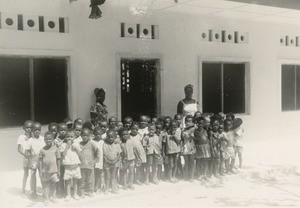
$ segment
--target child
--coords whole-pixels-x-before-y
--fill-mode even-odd
[[[22,185],[22,192],[25,196],[26,193],[25,188],[26,190],[27,177],[28,179],[29,171],[29,156],[28,141],[31,136],[33,121],[29,120],[25,121],[23,126],[24,134],[20,135],[18,138],[17,144],[18,146],[18,151],[23,157],[23,169],[24,171]]]
[[[149,134],[143,138],[143,146],[147,147],[146,148],[147,160],[146,175],[146,179],[145,184],[148,185],[149,185],[149,181],[150,169],[151,166],[153,177],[153,182],[154,184],[158,184],[157,171],[157,166],[158,160],[161,160],[161,144],[158,136],[155,134],[156,130],[155,124],[152,123],[148,125]]]
[[[219,135],[220,145],[220,161],[219,172],[222,177],[224,174],[225,153],[227,145],[227,141],[228,141],[226,133],[224,131],[224,126],[225,125],[221,124],[220,123],[218,131]]]
[[[84,198],[84,190],[86,190],[89,197],[93,196],[94,189],[93,184],[93,171],[95,163],[99,162],[100,154],[99,156],[99,151],[97,147],[94,142],[90,141],[91,130],[87,128],[83,128],[81,135],[83,141],[79,143],[82,150],[82,158],[80,166],[81,174],[80,187],[81,197]]]
[[[197,126],[194,131],[194,137],[196,148],[196,152],[195,156],[196,162],[196,169],[199,176],[198,180],[203,180],[201,179],[207,180],[208,172],[209,165],[208,162],[211,156],[210,151],[210,149],[208,135],[207,131],[205,129],[205,118],[203,117],[199,117],[197,118],[196,119],[196,124]]]
[[[118,130],[119,130],[124,127],[123,123],[120,121],[118,121],[117,124]]]
[[[179,157],[180,148],[181,136],[182,135],[178,134],[177,130],[179,126],[177,121],[175,120],[171,120],[168,133],[167,132],[166,143],[166,151],[169,168],[168,166],[168,179],[173,183],[177,182],[176,181],[175,176],[176,176],[177,168],[177,164]]]
[[[152,123],[156,123],[158,120],[158,118],[154,117],[152,117],[151,121]]]
[[[211,172],[215,177],[219,177],[220,155],[221,142],[220,139],[219,132],[218,132],[220,124],[218,120],[213,120],[212,123],[212,127],[210,133],[209,131],[209,136],[211,152],[211,164],[210,169],[211,167]]]
[[[235,145],[236,143],[235,150],[235,154],[237,154],[239,159],[239,167],[241,170],[242,166],[242,162],[243,144],[243,136],[244,130],[241,126],[243,122],[242,119],[238,118],[235,118],[233,122],[233,129],[235,137]]]
[[[103,147],[103,156],[104,160],[103,165],[105,171],[106,181],[106,191],[110,189],[112,193],[118,193],[117,188],[117,168],[120,167],[120,156],[122,151],[120,145],[113,142],[116,138],[116,134],[114,130],[108,130],[107,133],[107,137],[104,142]]]
[[[41,172],[41,178],[44,192],[45,200],[45,205],[49,205],[49,199],[50,199],[54,202],[56,202],[56,184],[59,180],[60,168],[60,157],[61,159],[60,153],[58,149],[54,144],[53,146],[54,134],[50,131],[46,132],[44,136],[45,146],[40,150],[39,154],[39,158],[40,162],[39,164]]]
[[[126,127],[129,131],[131,128],[131,124],[132,126],[133,121],[132,117],[127,116],[126,118],[125,116],[123,123],[124,123],[124,127]]]
[[[72,128],[73,124],[71,119],[69,117],[65,119],[64,118],[63,123],[65,123],[67,126],[67,128]]]
[[[160,122],[158,122],[154,125],[156,125],[156,134],[159,138],[159,141],[161,149],[161,160],[160,158],[157,162],[157,177],[159,181],[162,180],[162,168],[164,163],[165,153],[166,155],[165,148],[167,134],[163,131],[163,124]]]
[[[78,192],[78,181],[79,181],[81,177],[80,166],[80,158],[82,150],[80,148],[79,144],[74,142],[75,138],[75,130],[69,128],[66,134],[66,144],[65,148],[62,153],[62,164],[64,167],[65,172],[64,173],[64,178],[66,185],[67,194],[65,200],[69,201],[71,197],[71,180],[73,180],[74,195],[74,199],[77,200],[79,199]]]
[[[133,190],[135,188],[133,187],[134,171],[135,164],[134,162],[136,158],[137,153],[136,150],[136,143],[129,135],[127,128],[121,128],[119,131],[119,135],[121,139],[122,143],[121,145],[122,153],[121,152],[122,163],[121,174],[123,182],[123,189],[125,190],[129,188],[129,189]],[[128,177],[128,182],[127,180]]]
[[[41,124],[37,122],[34,122],[32,125],[32,136],[28,141],[28,151],[30,156],[29,159],[29,164],[31,170],[30,185],[30,194],[31,198],[36,198],[37,194],[36,193],[36,173],[37,169],[38,169],[40,174],[40,171],[38,161],[39,163],[39,158],[38,156],[40,151],[45,145],[44,137],[40,135],[41,133]]]
[[[140,115],[139,128],[138,133],[140,134],[142,138],[149,133],[148,128],[148,120],[147,116],[143,115],[141,117]]]
[[[56,138],[57,140],[57,138],[61,141],[63,141],[65,138],[66,133],[68,129],[68,127],[66,123],[61,123],[59,124],[58,125],[58,134]]]
[[[78,124],[83,124],[84,122],[82,118],[79,118],[75,119],[75,120],[73,124],[73,128],[75,129],[75,125]]]
[[[103,146],[106,135],[106,128],[104,128],[100,126],[99,126],[94,129],[94,134],[95,136],[94,140],[93,140],[98,148],[99,152],[99,163],[98,161],[95,165],[95,192],[101,193],[100,192],[105,190],[104,176],[103,167]],[[107,123],[105,120],[103,123],[103,125],[105,121]],[[104,134],[105,136],[104,138]]]
[[[54,135],[55,139],[57,137],[58,131],[58,124],[54,122],[53,122],[49,124],[48,127],[48,131],[51,131]]]
[[[117,120],[116,117],[110,117],[109,119],[108,126],[109,124],[109,129],[112,129],[116,127],[118,125],[116,124]]]
[[[226,173],[228,174],[235,173],[233,170],[234,165],[235,161],[235,150],[234,148],[235,144],[234,131],[232,131],[232,121],[226,119],[224,122],[224,129],[226,133],[227,139],[227,144],[225,152],[225,163]]]
[[[185,127],[182,132],[182,136],[181,134],[183,144],[182,147],[182,152],[184,159],[185,163],[184,167],[185,171],[185,174],[188,180],[193,181],[194,179],[194,154],[196,153],[196,149],[194,139],[194,131],[193,118],[191,115],[187,115],[185,118]]]
[[[83,124],[82,124],[78,122],[76,122],[75,124],[74,122],[74,126],[73,124],[75,131],[75,138],[74,142],[76,143],[80,143],[82,141],[81,134],[83,128]]]
[[[139,127],[138,123],[134,122],[131,127],[130,136],[131,138],[135,143],[138,156],[136,159],[135,163],[136,169],[136,183],[139,185],[143,184],[141,182],[141,181],[143,169],[146,163],[146,154],[141,142],[142,142],[141,139],[142,139],[140,134],[138,134]]]
[[[164,127],[163,127],[165,132],[168,132],[170,127],[171,117],[167,116],[163,118]]]
[[[180,128],[183,129],[183,116],[180,114],[176,114],[175,113],[174,118],[178,123]]]

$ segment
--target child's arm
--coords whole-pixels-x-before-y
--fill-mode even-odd
[[[17,149],[18,152],[26,158],[29,159],[29,156],[25,153],[29,150],[25,150],[25,152],[22,151],[22,147],[21,144],[18,144]]]
[[[62,152],[62,159],[65,158],[66,155],[68,150],[70,149],[71,145],[70,141],[68,141],[66,145],[66,146]]]

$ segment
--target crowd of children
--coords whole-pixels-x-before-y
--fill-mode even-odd
[[[151,118],[145,115],[140,116],[139,121],[135,121],[130,117],[126,117],[122,122],[113,117],[108,120],[98,120],[93,123],[85,122],[79,118],[73,122],[67,121],[58,124],[54,123],[49,124],[47,132],[41,137],[41,124],[37,122],[25,121],[23,128],[25,133],[18,138],[18,152],[23,155],[23,162],[24,172],[22,190],[24,195],[28,176],[30,175],[30,197],[37,197],[36,184],[36,174],[38,171],[40,177],[46,205],[51,201],[56,202],[56,193],[67,201],[72,197],[77,200],[86,196],[92,197],[95,193],[108,192],[117,193],[121,186],[125,190],[134,189],[134,185],[149,185],[149,183],[158,184],[161,180],[175,183],[179,180],[188,180],[192,182],[196,179],[202,181],[207,181],[212,177],[220,177],[226,174],[232,174],[236,172],[234,168],[236,155],[238,155],[239,162],[238,167],[242,168],[242,154],[243,150],[242,141],[243,132],[242,126],[242,119],[236,117],[232,114],[203,114],[196,112],[194,116],[188,115],[184,117],[177,113],[173,119],[168,116],[160,118]]]

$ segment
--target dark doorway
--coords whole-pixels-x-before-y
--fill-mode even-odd
[[[121,105],[122,119],[127,116],[131,116],[134,120],[138,120],[140,115],[147,115],[151,117],[157,116],[158,112],[157,99],[158,101],[158,88],[159,84],[158,80],[159,68],[159,59],[144,60],[146,59],[121,59]]]

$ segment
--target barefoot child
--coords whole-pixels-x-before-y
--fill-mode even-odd
[[[234,131],[232,131],[232,121],[226,119],[224,122],[224,129],[226,134],[227,140],[227,145],[225,151],[225,163],[226,173],[228,174],[235,173],[233,170],[234,165],[235,161],[235,148],[234,150],[235,142]]]
[[[161,160],[160,158],[157,162],[157,177],[159,181],[163,179],[163,172],[162,174],[163,169],[164,161],[166,153],[165,148],[167,134],[163,131],[163,123],[159,122],[156,122],[156,132],[155,132],[158,137],[159,137],[159,141],[161,149]]]
[[[39,168],[39,158],[38,156],[40,151],[45,145],[44,137],[40,135],[41,133],[41,124],[37,122],[34,122],[32,125],[32,136],[28,141],[28,150],[30,157],[29,161],[30,165],[31,174],[30,181],[30,197],[32,198],[36,198],[37,195],[36,190],[36,173],[37,169],[39,170],[39,174],[41,174],[40,171],[41,171]]]
[[[95,188],[95,192],[100,193],[100,192],[105,190],[104,176],[103,167],[103,148],[104,140],[106,137],[106,128],[103,128],[103,124],[100,123],[100,126],[99,126],[94,129],[94,133],[95,137],[93,140],[95,143],[99,151],[99,163],[98,161],[95,165]],[[102,122],[106,122],[106,123],[108,122],[104,121]]]
[[[104,142],[103,147],[103,155],[104,161],[103,166],[105,171],[106,183],[106,191],[110,191],[113,193],[118,193],[117,186],[117,168],[120,167],[120,158],[122,150],[121,149],[120,144],[115,143],[114,141],[116,138],[116,134],[114,130],[108,130],[107,133],[107,137]]]
[[[33,122],[29,120],[25,121],[23,126],[24,134],[23,134],[18,137],[18,141],[17,143],[18,147],[18,151],[23,157],[23,169],[24,171],[22,185],[22,192],[25,196],[26,193],[25,188],[26,190],[27,177],[28,179],[29,171],[29,156],[28,141],[31,136],[32,126]]]
[[[58,133],[58,124],[54,122],[53,122],[49,124],[48,127],[48,131],[50,131],[54,134],[54,138],[56,138]]]
[[[209,137],[211,152],[211,172],[215,177],[219,177],[220,171],[219,173],[220,159],[220,152],[221,144],[219,132],[218,132],[220,124],[218,120],[213,120],[212,123],[212,127],[210,132],[209,133]]]
[[[44,136],[45,146],[40,150],[39,154],[39,158],[40,162],[39,164],[41,172],[41,178],[44,192],[45,200],[45,205],[49,204],[49,199],[54,202],[56,202],[56,184],[59,180],[60,168],[60,158],[61,158],[59,149],[54,145],[53,144],[54,138],[54,134],[51,132],[46,132]]]
[[[239,159],[239,167],[241,170],[242,166],[242,162],[243,144],[243,136],[244,130],[241,126],[243,122],[242,119],[238,118],[235,118],[233,122],[233,129],[235,137],[235,145],[236,143],[235,150],[235,154],[237,154]]]
[[[73,180],[74,196],[73,194],[74,199],[78,200],[79,199],[78,192],[78,181],[79,181],[81,177],[80,166],[80,158],[82,150],[81,150],[79,145],[78,143],[74,143],[75,137],[75,130],[69,128],[66,134],[66,144],[65,148],[62,153],[62,163],[64,167],[65,170],[64,177],[66,188],[67,194],[65,200],[69,201],[71,197],[71,180]]]

